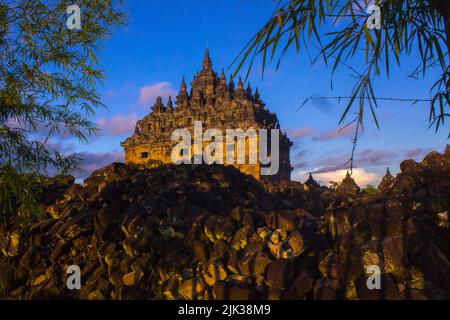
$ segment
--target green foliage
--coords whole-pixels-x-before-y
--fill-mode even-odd
[[[381,9],[381,29],[368,29],[366,24],[368,17],[366,11],[369,1],[353,0],[278,0],[276,8],[272,16],[258,32],[250,40],[236,59],[237,65],[236,74],[247,60],[249,64],[247,75],[252,67],[255,57],[262,55],[262,73],[268,61],[275,60],[277,54],[277,68],[288,49],[294,46],[297,52],[304,50],[309,54],[309,48],[316,48],[320,51],[317,58],[322,57],[334,73],[340,65],[351,70],[355,83],[347,104],[340,119],[341,124],[352,109],[356,107],[357,121],[358,126],[363,126],[363,119],[367,106],[377,127],[379,126],[375,111],[378,105],[373,83],[382,73],[389,77],[393,62],[399,66],[403,58],[408,56],[417,59],[418,66],[411,76],[424,78],[427,70],[434,67],[440,70],[440,76],[430,89],[429,125],[438,129],[449,115],[450,95],[450,67],[448,63],[448,45],[450,41],[450,0],[393,0],[375,1]],[[363,70],[357,71],[350,63],[358,58],[366,62]]]
[[[99,66],[98,55],[102,42],[109,38],[116,26],[123,24],[124,14],[120,9],[120,1],[108,0],[88,0],[76,1],[81,9],[82,30],[69,30],[66,26],[67,15],[66,8],[74,3],[65,0],[51,1],[26,0],[6,1],[0,0],[0,206],[0,217],[6,219],[18,215],[24,218],[40,217],[41,211],[37,204],[40,178],[51,171],[60,174],[67,174],[79,169],[81,159],[76,155],[61,154],[54,145],[54,137],[75,137],[84,142],[97,130],[94,123],[89,119],[98,107],[104,107],[96,90],[98,84],[104,77],[104,73]]]
[[[17,215],[20,224],[27,224],[35,219],[43,217],[43,213],[38,203],[38,198],[41,193],[41,185],[39,182],[39,175],[35,173],[19,173],[16,169],[11,166],[2,165],[1,169],[0,184],[0,209],[2,213],[0,217],[3,221],[0,222],[7,223],[12,218]]]
[[[374,195],[380,193],[380,192],[377,188],[372,185],[367,185],[361,192],[365,194],[372,195]]]

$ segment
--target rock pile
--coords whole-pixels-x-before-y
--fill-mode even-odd
[[[401,164],[401,171],[390,185],[377,195],[357,194],[347,197],[312,183],[307,184],[293,183],[270,190],[252,178],[231,167],[201,165],[197,166],[167,166],[150,169],[138,166],[115,163],[96,171],[79,186],[69,177],[48,180],[46,194],[41,201],[49,217],[25,230],[12,225],[0,225],[0,296],[4,298],[125,299],[428,299],[447,297],[450,291],[450,236],[448,218],[450,179],[450,149],[443,154],[432,152],[420,164],[408,159]],[[81,267],[81,290],[69,290],[66,286],[66,269],[72,264]],[[369,290],[365,283],[372,265],[380,266],[382,290]]]

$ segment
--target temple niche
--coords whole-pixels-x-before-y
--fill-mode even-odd
[[[193,131],[194,121],[201,121],[203,126],[203,132],[210,128],[218,128],[225,136],[225,130],[239,128],[245,131],[252,127],[257,133],[259,129],[280,129],[279,123],[275,114],[270,112],[262,102],[257,87],[254,92],[249,84],[245,87],[240,77],[236,85],[232,77],[227,81],[223,68],[219,76],[213,69],[208,49],[206,49],[201,71],[196,73],[190,84],[189,92],[184,77],[181,82],[180,90],[174,102],[170,96],[167,101],[165,106],[161,97],[157,97],[151,112],[142,119],[137,121],[133,135],[121,143],[125,151],[125,163],[152,163],[167,164],[172,163],[171,155],[173,146],[179,142],[171,141],[171,133],[178,128],[184,128],[190,131],[193,140]],[[292,169],[290,162],[290,149],[292,143],[285,133],[280,131],[280,153],[278,174],[270,176],[264,176],[260,174],[261,165],[258,158],[257,164],[232,164],[244,173],[254,176],[257,180],[272,181],[289,181]],[[249,141],[246,141],[246,154],[248,154]]]

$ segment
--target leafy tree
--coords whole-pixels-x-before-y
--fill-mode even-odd
[[[123,24],[125,16],[121,8],[121,2],[112,0],[81,0],[76,2],[81,10],[81,30],[69,30],[66,24],[70,14],[65,11],[73,2],[64,0],[20,0],[8,1],[0,0],[0,217],[5,220],[14,215],[26,219],[36,218],[40,211],[37,203],[42,177],[52,170],[60,174],[67,174],[79,168],[81,159],[76,155],[62,155],[51,142],[53,137],[75,137],[85,142],[96,130],[95,124],[88,119],[94,114],[96,109],[103,106],[96,89],[97,84],[104,78],[104,73],[99,67],[98,55],[102,42],[108,38],[117,26]]]
[[[355,109],[356,117],[346,124],[356,123],[354,146],[351,159],[352,164],[359,129],[363,127],[365,111],[369,111],[377,127],[379,126],[375,111],[378,105],[378,100],[394,100],[416,102],[420,101],[413,98],[381,98],[376,96],[374,86],[375,79],[383,74],[389,77],[393,62],[400,66],[403,59],[408,57],[417,59],[417,69],[413,71],[412,76],[424,79],[427,69],[438,68],[440,76],[430,88],[430,99],[421,100],[429,103],[429,125],[438,129],[449,115],[450,95],[450,68],[449,64],[450,32],[450,0],[385,0],[381,1],[353,0],[277,0],[276,8],[272,16],[257,33],[253,36],[233,63],[237,64],[236,73],[242,68],[244,62],[248,62],[247,77],[256,56],[262,56],[262,73],[268,61],[277,60],[277,69],[285,53],[293,47],[298,52],[317,48],[318,54],[314,61],[320,56],[331,69],[332,75],[340,66],[350,69],[355,79],[353,90],[350,95],[343,97],[320,97],[325,98],[347,99],[347,103],[343,111],[339,124],[343,123],[351,110]],[[377,4],[381,12],[381,29],[369,28],[367,23],[369,16],[366,11],[370,4]],[[355,69],[350,62],[361,60],[367,62],[361,70]]]

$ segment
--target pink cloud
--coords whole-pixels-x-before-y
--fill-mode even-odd
[[[132,113],[129,115],[125,115],[119,114],[107,119],[105,118],[99,118],[97,121],[97,125],[102,131],[114,136],[121,135],[127,133],[131,133],[135,126],[136,122],[138,119],[136,113]]]
[[[286,129],[288,136],[289,136],[295,139],[302,138],[311,134],[315,131],[314,130],[313,128],[305,127],[306,128],[290,129]]]
[[[155,84],[142,87],[140,90],[139,103],[143,105],[154,102],[157,96],[161,96],[162,98],[166,98],[170,95],[174,96],[177,92],[172,88],[171,87],[171,83],[169,82],[160,82]]]
[[[46,143],[47,146],[60,152],[64,158],[65,157],[75,155],[81,159],[80,166],[81,166],[80,170],[76,170],[70,173],[75,177],[78,183],[90,175],[95,170],[108,165],[113,162],[124,162],[124,152],[115,150],[111,151],[99,151],[95,152],[87,151],[75,152],[76,148],[76,145],[72,143],[68,143],[64,141],[53,140]],[[55,167],[49,166],[46,173],[49,177],[55,175],[57,172]]]
[[[78,155],[84,160],[82,163],[82,171],[77,173],[76,176],[77,179],[83,179],[90,175],[93,171],[108,165],[113,162],[124,162],[124,152],[111,151],[113,152],[83,152]]]
[[[353,170],[352,177],[355,181],[360,187],[365,187],[370,184],[373,185],[377,185],[381,178],[381,177],[378,173],[366,171],[366,169],[362,168],[354,168]],[[330,181],[340,182],[345,177],[347,173],[347,169],[341,169],[337,170],[318,173],[312,173],[314,179],[323,185],[328,185]],[[292,178],[296,181],[304,181],[309,177],[309,172],[305,171],[294,173]]]
[[[362,149],[356,151],[354,159],[354,166],[360,167],[375,166],[390,166],[398,161],[399,154],[395,151],[391,150]],[[318,159],[314,161],[314,164],[318,166],[318,167],[310,171],[317,173],[321,173],[335,171],[343,169],[348,169],[350,165],[349,160],[352,153],[348,152],[346,153],[330,153],[330,155],[324,154]]]
[[[314,137],[313,140],[316,141],[324,141],[329,140],[340,137],[346,137],[351,136],[354,134],[355,130],[355,126],[353,123],[352,125],[344,126],[335,130],[328,131],[320,135]]]
[[[405,153],[405,157],[408,158],[412,158],[418,160],[419,160],[424,157],[427,153],[431,152],[433,150],[430,148],[425,148],[427,149],[421,148],[417,148],[415,149],[410,150],[406,152]]]

